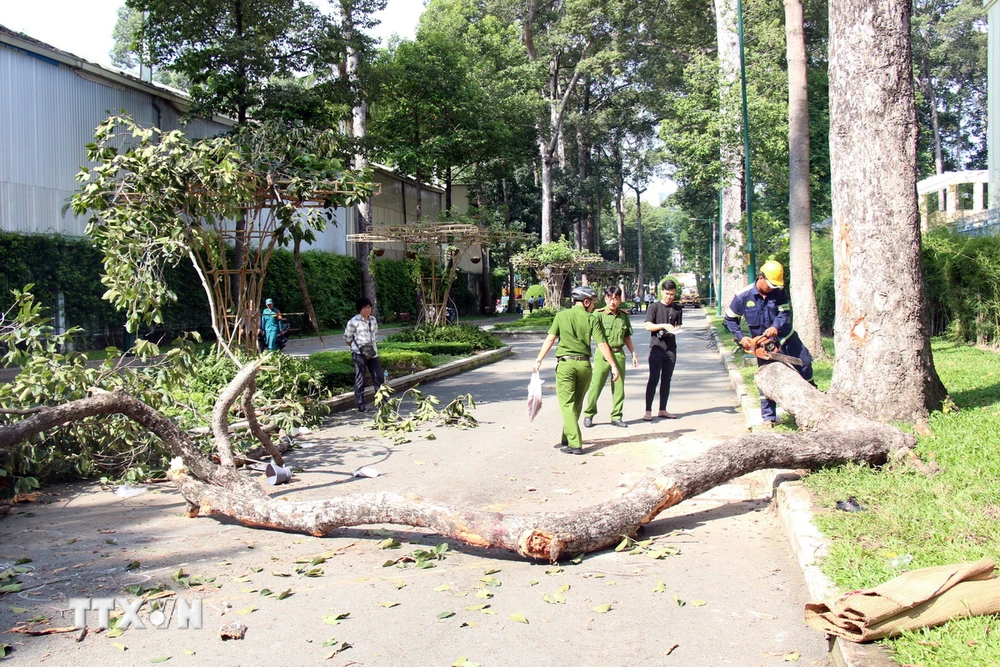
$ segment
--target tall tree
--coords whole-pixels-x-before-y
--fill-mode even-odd
[[[720,139],[720,147],[722,174],[721,217],[723,246],[722,257],[722,295],[725,303],[747,284],[747,267],[744,257],[744,237],[742,219],[744,204],[744,192],[747,185],[744,181],[743,166],[744,155],[740,138],[741,128],[739,101],[739,79],[740,57],[737,29],[736,0],[715,0],[719,76],[720,116],[728,121]]]
[[[822,343],[813,277],[812,258],[812,228],[810,190],[809,147],[809,110],[806,56],[802,0],[784,0],[788,81],[789,200],[790,292],[797,333],[815,358],[826,358]]]
[[[272,81],[275,77],[286,77],[306,68],[312,47],[324,30],[325,22],[316,7],[303,0],[193,0],[183,3],[166,0],[126,0],[126,8],[144,16],[141,25],[134,38],[134,44],[140,44],[149,65],[162,65],[183,76],[189,83],[188,91],[194,103],[188,114],[195,116],[228,115],[244,126],[253,111],[262,107]],[[246,220],[241,215],[235,222],[233,267],[241,267],[244,261]],[[241,291],[241,276],[235,272],[231,281],[232,292],[235,298]]]
[[[834,255],[837,302],[835,337],[837,352],[830,392],[865,415],[882,420],[919,420],[942,404],[946,391],[935,370],[930,348],[921,260],[921,243],[915,186],[917,137],[910,41],[910,8],[908,0],[840,0],[830,5],[830,47],[831,161],[833,181]]]
[[[353,98],[351,127],[356,149],[352,164],[356,170],[365,171],[370,167],[364,147],[367,130],[368,109],[367,100],[361,86],[360,70],[363,64],[363,59],[370,51],[374,41],[363,32],[377,24],[372,18],[372,14],[385,8],[387,0],[339,0],[341,25],[346,47],[346,59],[344,71]],[[370,259],[372,247],[370,243],[358,243],[358,256],[361,275],[363,296],[371,301],[374,312],[378,313],[375,279],[370,267]],[[357,205],[356,227],[358,232],[370,230],[372,225],[372,207],[370,198]]]

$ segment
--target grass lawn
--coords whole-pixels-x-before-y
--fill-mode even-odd
[[[547,309],[542,309],[513,321],[499,324],[494,328],[497,330],[512,331],[547,331],[551,325],[556,311]]]
[[[815,523],[832,540],[829,552],[823,563],[823,571],[844,591],[877,585],[900,574],[903,568],[912,569],[980,559],[986,555],[1000,562],[1000,401],[1000,354],[937,338],[931,341],[936,368],[958,409],[935,413],[930,418],[931,436],[918,436],[918,452],[923,459],[936,461],[943,469],[938,475],[926,476],[905,468],[850,465],[814,472],[804,482],[813,491],[821,508]],[[928,667],[983,667],[1000,665],[1000,634],[995,616],[955,620],[941,627],[916,631],[886,642],[901,664]],[[832,373],[832,361],[815,362],[815,379],[820,389],[828,389]],[[835,501],[853,496],[868,511],[848,514],[833,509]],[[752,365],[741,369],[749,391],[756,395]],[[719,318],[712,318],[724,341],[732,339]],[[832,339],[824,339],[824,347],[832,358]]]
[[[876,585],[901,573],[893,558],[910,555],[908,570],[989,557],[1000,561],[1000,414],[1000,355],[938,338],[932,342],[935,365],[959,410],[932,414],[929,424],[934,435],[918,438],[918,452],[924,460],[935,460],[944,470],[935,476],[924,476],[906,469],[877,469],[855,465],[820,471],[805,479],[822,507],[830,509],[836,500],[854,496],[868,511],[854,514],[835,511],[820,512],[815,523],[834,540],[822,568],[841,589],[850,590]],[[946,667],[1000,665],[1000,634],[995,617],[975,617],[912,633],[888,642],[902,664]]]

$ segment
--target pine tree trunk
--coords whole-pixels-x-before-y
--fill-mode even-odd
[[[727,305],[734,295],[748,284],[747,266],[743,256],[744,236],[742,225],[743,199],[743,158],[742,145],[739,141],[741,124],[738,103],[738,76],[740,64],[735,0],[715,0],[720,76],[720,113],[735,126],[733,131],[724,133],[721,148],[721,159],[725,182],[722,198],[722,230],[724,246],[722,256],[723,304]]]
[[[804,36],[802,0],[784,0],[789,90],[789,196],[790,294],[794,317],[794,326],[800,337],[815,359],[827,358],[822,345],[813,276],[809,152],[809,117],[807,83],[807,66]]]
[[[830,393],[867,416],[881,420],[920,420],[940,406],[946,391],[935,371],[930,349],[921,260],[921,244],[915,182],[918,131],[914,104],[910,36],[910,3],[906,0],[840,0],[830,4],[830,79],[831,153],[834,254],[837,306],[835,329],[836,357]]]

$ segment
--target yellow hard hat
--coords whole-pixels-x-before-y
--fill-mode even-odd
[[[760,272],[772,288],[784,288],[784,268],[780,263],[774,260],[770,260],[761,265]]]

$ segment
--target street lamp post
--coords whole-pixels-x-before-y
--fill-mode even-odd
[[[744,181],[747,223],[747,246],[749,258],[749,267],[750,279],[753,280],[757,277],[752,215],[752,196],[753,190],[751,172],[748,107],[747,99],[746,66],[744,43],[743,14],[743,7],[742,0],[737,0],[737,22],[740,57],[742,104],[742,132],[744,148]]]

